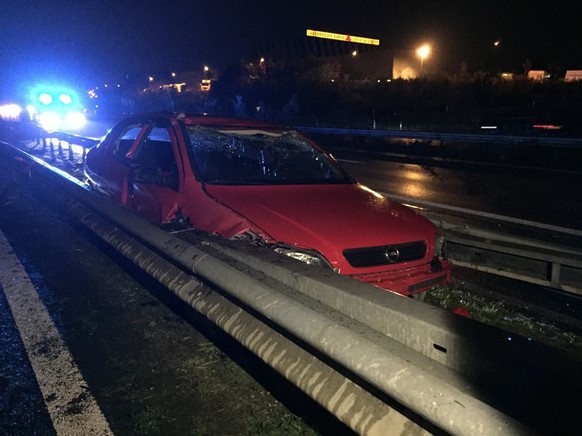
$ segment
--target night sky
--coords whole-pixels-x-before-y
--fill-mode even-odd
[[[218,0],[198,1],[176,0],[2,0],[0,18],[0,83],[4,88],[19,86],[23,82],[41,80],[51,75],[85,86],[111,80],[120,80],[128,74],[133,76],[168,71],[183,71],[201,68],[205,65],[226,66],[256,52],[257,47],[278,41],[301,40],[307,28],[381,39],[381,47],[400,50],[409,49],[424,41],[431,41],[435,54],[453,63],[466,61],[470,69],[479,69],[493,52],[493,42],[499,38],[498,57],[510,67],[522,65],[529,58],[534,68],[544,69],[551,65],[571,69],[582,69],[582,0],[527,1],[497,0],[464,1],[312,0]]]

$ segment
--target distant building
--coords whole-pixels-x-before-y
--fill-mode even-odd
[[[420,75],[420,67],[418,59],[416,59],[412,56],[399,56],[394,58],[393,65],[392,78],[396,79],[400,79],[409,80],[418,78]]]
[[[200,83],[200,90],[203,92],[209,92],[211,88],[211,80],[209,79],[202,79]]]
[[[162,91],[173,91],[178,93],[187,92],[185,93],[198,92],[205,92],[210,90],[210,84],[211,80],[207,77],[207,74],[201,71],[189,71],[185,72],[180,72],[169,75],[157,77],[150,77],[149,85],[142,91],[145,93],[149,93]]]
[[[529,70],[527,75],[528,79],[535,81],[543,81],[550,78],[550,74],[543,70]]]
[[[565,76],[564,80],[565,82],[569,82],[582,81],[582,70],[567,70]]]

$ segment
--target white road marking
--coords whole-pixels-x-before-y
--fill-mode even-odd
[[[99,435],[114,435],[109,426],[73,359],[66,345],[60,336],[54,323],[20,262],[2,232],[0,230],[0,287],[3,289],[36,377],[56,432],[58,436]]]
[[[359,164],[363,163],[361,161],[357,161],[345,159],[336,159],[338,162],[342,162],[355,164]]]

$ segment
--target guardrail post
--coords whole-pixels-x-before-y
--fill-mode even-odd
[[[556,285],[560,283],[561,264],[559,263],[553,262],[549,262],[548,265],[549,270],[548,279],[552,284]]]

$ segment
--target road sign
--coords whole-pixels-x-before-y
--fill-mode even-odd
[[[329,32],[307,29],[306,36],[319,38],[336,40],[340,41],[357,43],[361,44],[376,45],[380,45],[379,39],[376,39],[364,37],[350,35],[340,34]]]

